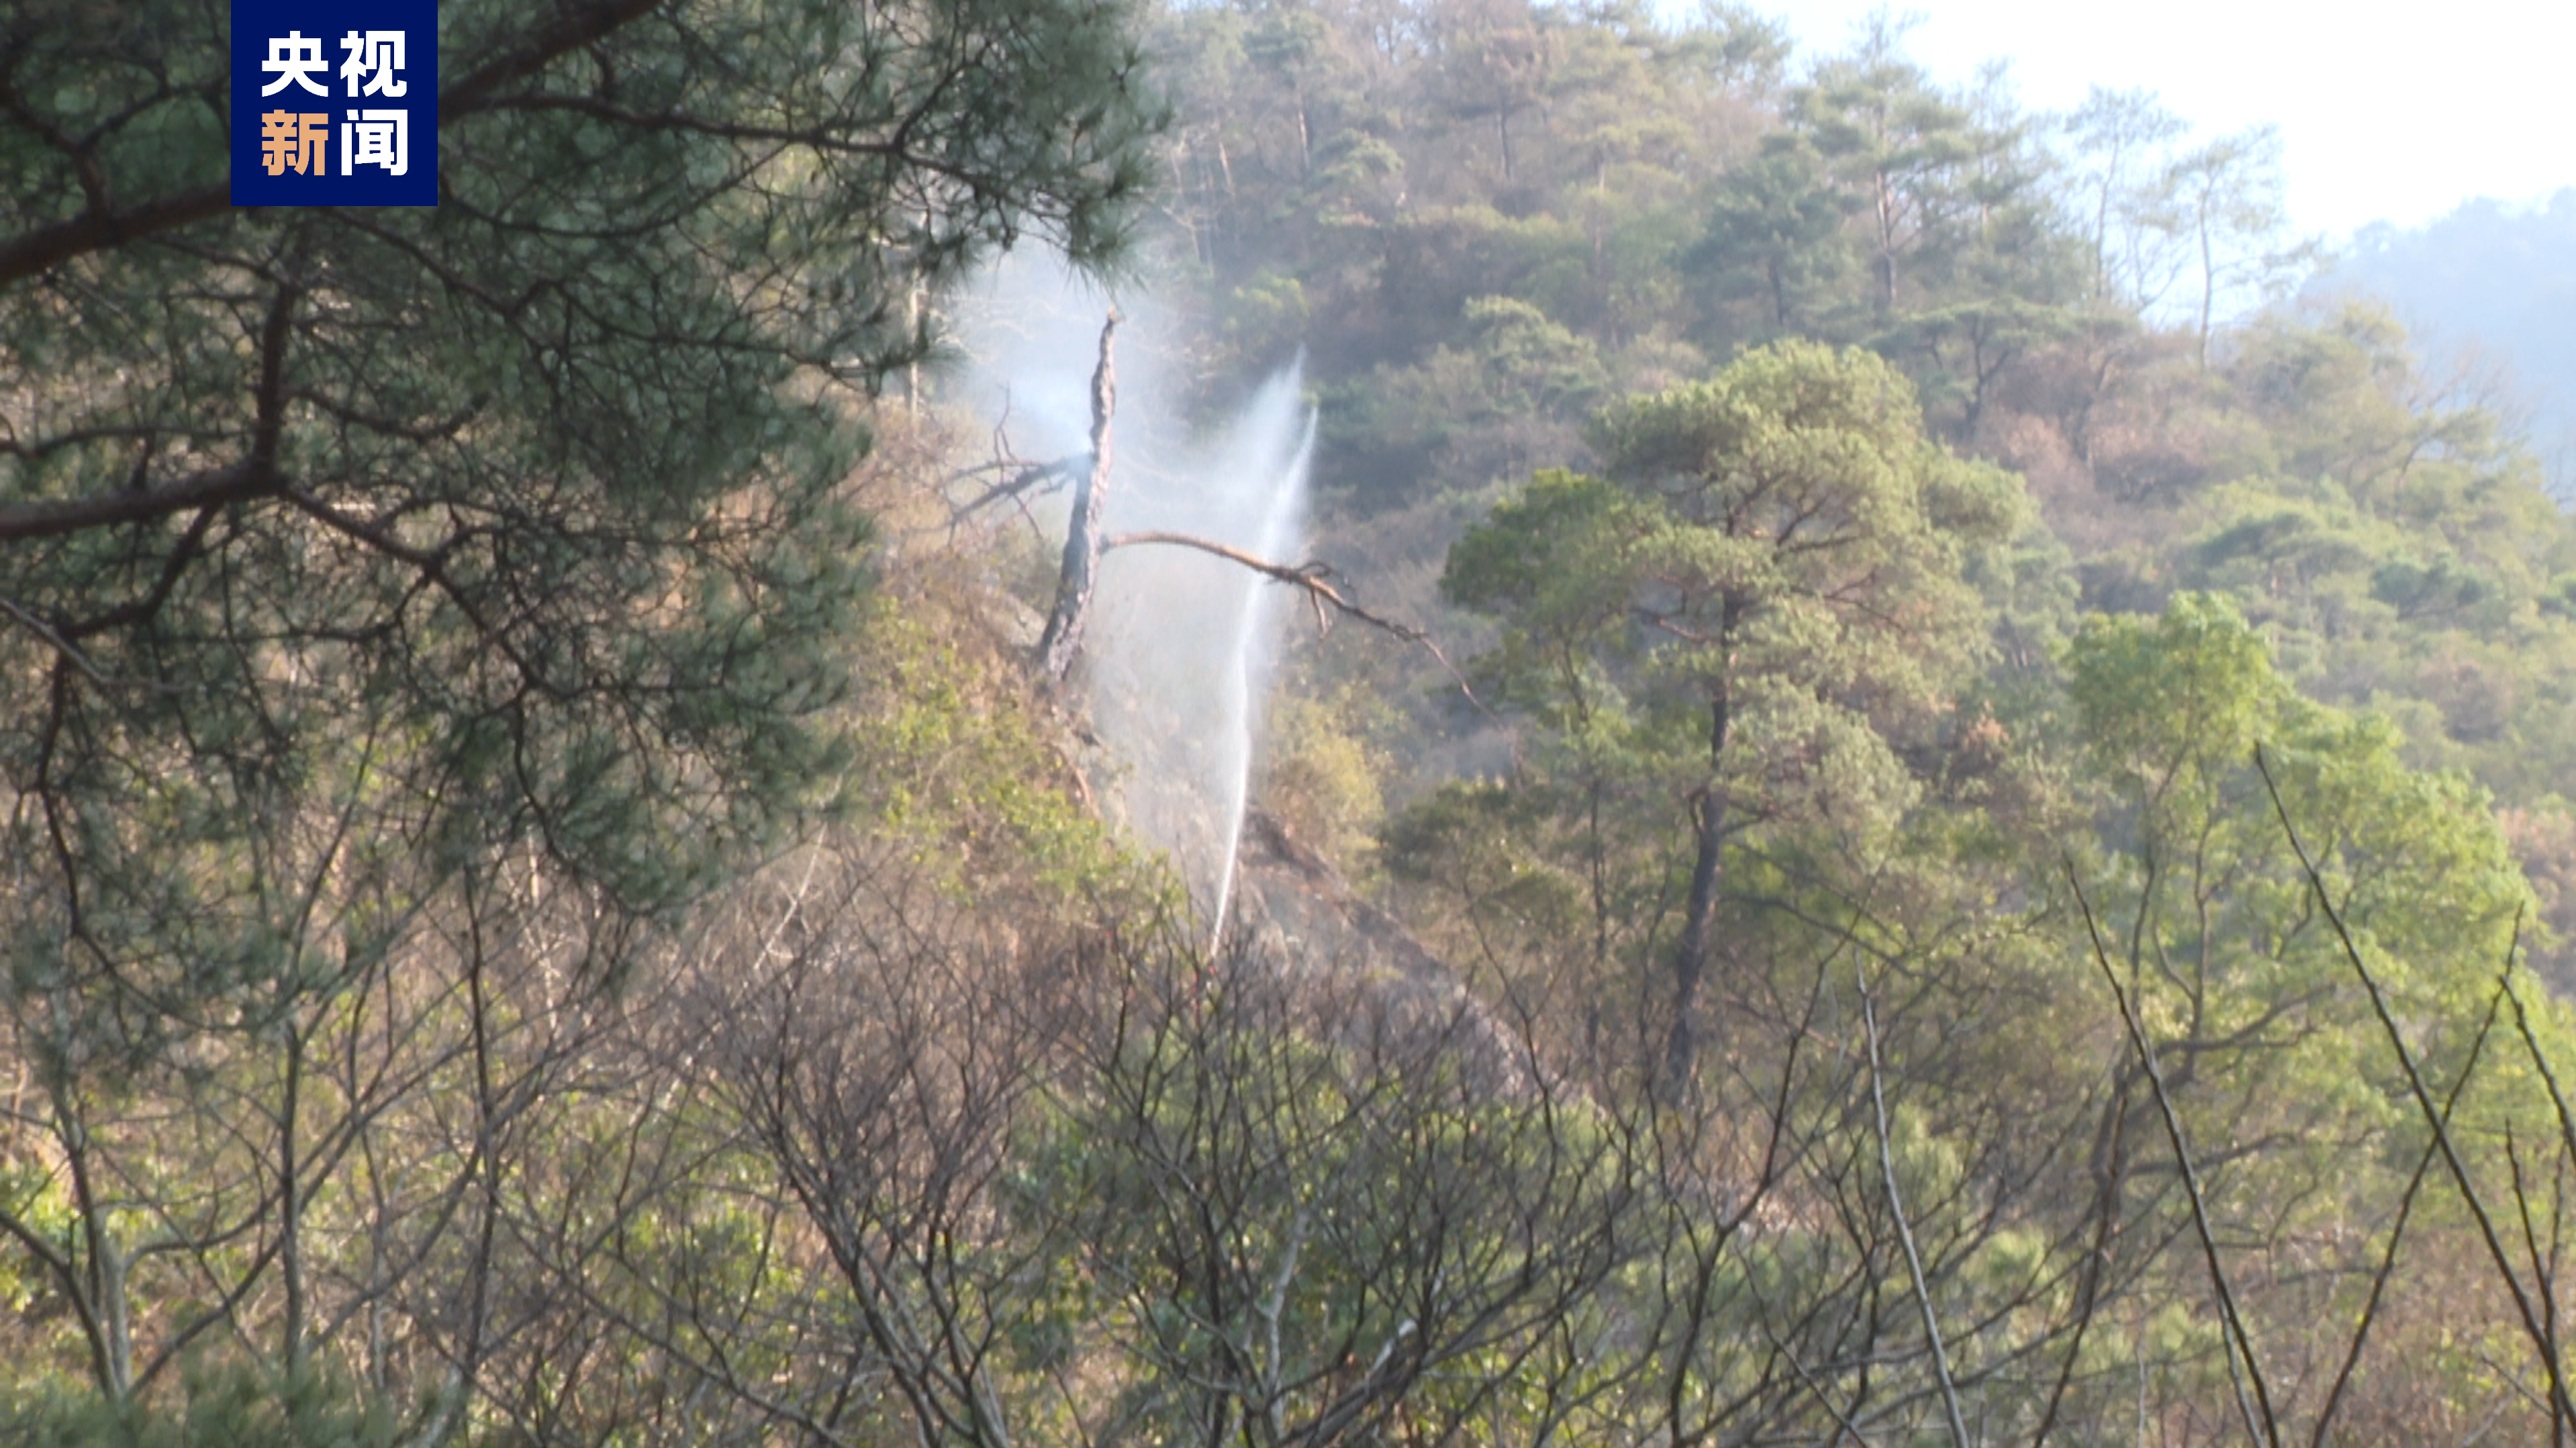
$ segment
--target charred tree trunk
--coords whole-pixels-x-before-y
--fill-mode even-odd
[[[1111,462],[1111,424],[1115,409],[1113,340],[1119,317],[1113,308],[1103,326],[1091,389],[1092,418],[1089,467],[1075,493],[1054,607],[1037,648],[1043,679],[1051,685],[1063,682],[1080,647],[1085,624],[1095,590],[1103,539],[1100,527],[1108,487]]]

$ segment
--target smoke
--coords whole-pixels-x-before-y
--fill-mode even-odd
[[[1075,676],[1116,774],[1101,791],[1112,818],[1175,859],[1204,920],[1221,927],[1285,618],[1286,589],[1238,565],[1183,547],[1139,544],[1107,553]],[[1107,535],[1156,530],[1189,534],[1287,564],[1302,560],[1314,414],[1303,398],[1300,362],[1291,358],[1231,417],[1193,429],[1186,409],[1188,371],[1179,316],[1148,298],[1121,294],[1112,472],[1102,520]],[[941,401],[1003,429],[1015,454],[1034,461],[1076,456],[1087,450],[1089,382],[1109,295],[1056,266],[1009,261],[950,310],[961,361],[940,387]],[[1059,495],[1038,515],[1060,545],[1067,500]]]

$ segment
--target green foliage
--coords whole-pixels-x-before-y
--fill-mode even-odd
[[[191,1370],[176,1401],[168,1405],[116,1404],[89,1390],[56,1383],[17,1386],[0,1404],[0,1441],[50,1445],[54,1448],[390,1448],[410,1440],[416,1427],[382,1405],[371,1403],[353,1386],[311,1369],[280,1377],[237,1364]]]
[[[2277,1229],[2331,1182],[2315,1208],[2333,1214],[2391,1185],[2355,1174],[2355,1151],[2372,1142],[2420,1139],[2404,1080],[2284,828],[2282,812],[2308,851],[2328,899],[2408,1031],[2429,1080],[2454,1080],[2531,914],[2531,894],[2481,789],[2460,775],[2408,769],[2398,732],[2383,718],[2348,715],[2301,700],[2273,668],[2264,645],[2226,600],[2184,593],[2156,620],[2094,617],[2068,646],[2069,684],[2105,812],[2093,901],[2104,936],[2159,1050],[2200,1152],[2231,1165],[2214,1176],[2218,1209]],[[2460,1122],[2528,1122],[2551,1111],[2525,1059],[2490,1041],[2478,1088],[2461,1107]],[[2538,1039],[2559,1060],[2575,1045],[2558,1020],[2542,1019]],[[2517,964],[2518,990],[2537,1001],[2543,989]],[[2256,766],[2256,750],[2280,790],[2278,807]]]
[[[1838,303],[1857,260],[1843,234],[1851,202],[1829,186],[1823,158],[1806,138],[1785,132],[1766,139],[1762,153],[1729,172],[1712,207],[1703,236],[1683,261],[1686,269],[1707,277],[1714,295],[1723,302],[1750,302],[1756,315],[1733,330],[1754,338],[1827,332],[1828,309]]]
[[[2260,748],[2346,922],[2386,958],[2376,963],[2402,991],[2422,989],[2456,1012],[2475,1000],[2501,963],[2531,898],[2480,789],[2461,775],[2417,772],[2403,763],[2401,736],[2383,719],[2348,715],[2301,700],[2275,671],[2263,643],[2224,599],[2184,593],[2157,620],[2095,617],[2068,646],[2069,682],[2090,760],[2121,817],[2104,838],[2129,863],[2127,884],[2149,935],[2171,929],[2158,951],[2193,972],[2225,972],[2241,947],[2269,953],[2275,968],[2331,975],[2341,960],[2334,943],[2314,929],[2307,887],[2254,763]],[[2194,976],[2192,1009],[2260,1010],[2268,992],[2240,979],[2223,992]]]
[[[958,892],[993,887],[1002,874],[1030,877],[1045,889],[1075,897],[1133,882],[1134,861],[1121,857],[1098,818],[1080,808],[1062,787],[1062,758],[1052,751],[1008,674],[1010,662],[978,654],[967,641],[945,632],[936,609],[886,607],[874,611],[866,655],[880,681],[848,720],[859,741],[845,779],[845,801],[868,828],[907,842],[929,877]]]
[[[55,1325],[71,1324],[97,1390],[120,1402],[210,1331],[297,1363],[322,1322],[306,1310],[301,1244],[347,1189],[354,1139],[412,1092],[454,1093],[463,1031],[480,1072],[467,1096],[491,1126],[495,1040],[559,1018],[568,980],[622,981],[724,887],[853,797],[930,836],[977,815],[1070,892],[1096,877],[1099,837],[1030,766],[1031,739],[967,715],[952,660],[921,646],[880,693],[867,646],[878,532],[849,487],[874,391],[930,345],[921,307],[1007,244],[1035,236],[1096,267],[1122,254],[1164,111],[1144,78],[1136,12],[1117,0],[943,0],[862,14],[832,2],[441,6],[440,206],[419,210],[231,210],[225,200],[226,25],[221,10],[180,3],[40,8],[0,58],[0,213],[0,432],[0,997],[13,1078],[4,1151],[49,1185],[0,1204]],[[849,726],[871,707],[890,716],[888,748],[872,760]],[[454,1183],[490,1140],[407,1165]],[[374,1205],[407,1223],[413,1177]],[[336,1042],[341,1075],[321,1082],[314,1042]]]
[[[1537,459],[1561,455],[1574,445],[1580,421],[1606,396],[1610,380],[1598,349],[1590,340],[1553,321],[1536,306],[1503,295],[1471,298],[1463,305],[1464,332],[1457,346],[1441,345],[1419,364],[1378,370],[1332,396],[1335,435],[1360,454],[1347,475],[1361,507],[1383,506],[1387,494],[1420,467],[1483,486],[1526,473]]]
[[[1987,653],[1992,604],[1979,583],[2009,573],[2008,546],[2028,522],[2017,481],[1927,440],[1905,378],[1869,352],[1786,342],[1746,354],[1711,380],[1613,404],[1589,430],[1609,478],[1545,471],[1452,546],[1441,586],[1449,601],[1494,620],[1497,642],[1471,665],[1482,695],[1530,724],[1513,787],[1453,786],[1429,796],[1386,837],[1392,869],[1471,912],[1486,947],[1503,927],[1544,977],[1573,972],[1602,986],[1615,961],[1631,970],[1675,949],[1684,1020],[1721,916],[1730,968],[1768,978],[1773,906],[1837,916],[1837,890],[1862,887],[1920,844],[1963,837],[1923,826],[1959,789],[1918,766]]]
[[[2576,532],[2545,498],[2532,459],[2495,440],[2492,418],[2481,409],[2433,396],[2386,314],[2355,306],[2308,327],[2269,322],[2244,337],[2232,368],[2245,405],[2261,422],[2257,448],[2231,468],[2235,480],[2206,491],[2172,557],[2171,578],[2184,586],[2225,591],[2275,640],[2285,666],[2302,687],[2327,700],[2377,708],[2404,720],[2417,762],[2467,768],[2498,791],[2521,798],[2547,792],[2576,765],[2563,677],[2576,658],[2576,634],[2548,602],[2576,551]]]
[[[1595,422],[1592,441],[1620,483],[1548,473],[1454,548],[1443,588],[1454,602],[1498,616],[1503,640],[1483,664],[1499,695],[1527,709],[1576,749],[1639,747],[1677,782],[1713,765],[1719,790],[1748,819],[1793,818],[1821,809],[1865,832],[1873,812],[1904,808],[1903,772],[1881,732],[1938,703],[1980,646],[1982,606],[1963,578],[1971,557],[2013,535],[2021,518],[2018,490],[2006,475],[1955,459],[1922,437],[1907,384],[1870,354],[1788,344],[1749,354],[1710,382],[1616,405]],[[1706,711],[1719,707],[1720,743],[1711,746]]]
[[[167,247],[98,212],[110,194],[148,210],[191,186],[223,192],[221,151],[158,144],[221,85],[222,27],[199,8],[126,7],[48,29],[12,58],[11,92],[44,99],[3,131],[27,243],[91,237],[10,283],[11,453],[0,464],[0,545],[8,554],[0,761],[15,882],[5,912],[20,992],[97,979],[183,999],[255,987],[301,970],[275,940],[297,890],[352,900],[385,929],[458,867],[531,846],[610,906],[648,916],[683,905],[763,848],[845,763],[825,711],[848,690],[841,640],[859,625],[870,526],[838,490],[864,439],[832,383],[869,386],[917,346],[894,315],[906,285],[938,286],[1029,225],[1096,259],[1119,237],[1155,114],[1125,82],[1136,58],[1116,6],[932,6],[918,32],[858,24],[833,5],[704,5],[570,39],[506,5],[447,8],[444,205],[433,211],[210,213]],[[79,165],[45,137],[96,123],[100,141]],[[73,183],[91,162],[108,167],[99,196]],[[891,161],[873,141],[898,127],[907,140]],[[1009,65],[965,61],[989,40]]]
[[[2183,595],[2152,623],[2132,618],[2096,618],[2072,643],[2068,657],[2069,680],[2086,741],[2098,768],[2148,798],[2161,799],[2176,787],[2204,794],[2212,777],[2244,766],[2291,695],[2273,671],[2265,647],[2228,603],[2202,595]]]
[[[2576,979],[2576,536],[2470,382],[2431,376],[2370,307],[2228,317],[2295,264],[2263,135],[2194,141],[2147,96],[2100,94],[2064,123],[1931,81],[1883,24],[1846,53],[1793,62],[1777,27],[1721,5],[1676,24],[1639,5],[1241,3],[1163,7],[965,0],[871,8],[697,1],[562,11],[450,3],[443,206],[422,214],[232,213],[220,206],[220,28],[200,6],[47,7],[4,68],[0,484],[0,1233],[0,1438],[72,1443],[447,1444],[1944,1441],[1933,1328],[1969,1418],[1996,1442],[2206,1438],[2252,1371],[2205,1305],[2228,1274],[2289,1426],[2327,1441],[2538,1440],[2543,1378],[2504,1285],[2560,1287],[2576,1020],[2529,966]],[[952,279],[1024,234],[1102,262],[1137,225],[1197,329],[1184,372],[1213,400],[1304,344],[1323,399],[1321,554],[1374,611],[1426,623],[1471,676],[1472,708],[1403,643],[1339,629],[1272,713],[1265,807],[1347,880],[1264,838],[1221,950],[1089,801],[1079,708],[1032,689],[997,585],[1042,602],[1051,562],[941,550],[936,429],[871,407]],[[2214,1268],[2103,965],[2136,1009],[2213,1223]],[[2459,1180],[2437,1158],[2406,1067],[2451,1107]],[[2329,1432],[2320,1398],[2347,1349],[2359,1362]]]
[[[226,953],[155,938],[222,913],[221,888],[187,859],[307,809],[361,810],[412,859],[451,860],[531,841],[617,904],[650,911],[690,899],[836,767],[817,713],[843,693],[833,643],[854,625],[869,529],[835,489],[863,440],[829,383],[869,386],[917,345],[896,315],[906,285],[939,285],[1031,225],[1093,260],[1120,236],[1154,111],[1126,81],[1137,60],[1117,6],[934,6],[918,30],[863,25],[832,5],[704,5],[573,41],[506,5],[444,12],[446,203],[432,212],[212,214],[177,248],[111,244],[129,230],[92,215],[46,128],[99,122],[113,194],[140,205],[165,185],[223,188],[221,153],[138,144],[221,82],[222,28],[189,6],[86,12],[13,58],[12,90],[70,109],[7,128],[24,224],[78,214],[109,240],[15,281],[8,336],[16,445],[0,473],[13,624],[0,657],[17,708],[0,727],[16,857],[51,861],[15,936],[77,942],[93,957]],[[119,491],[124,498],[94,527],[56,520]]]
[[[1299,838],[1350,873],[1365,874],[1385,810],[1383,779],[1387,765],[1382,751],[1371,744],[1362,727],[1354,728],[1350,715],[1365,707],[1362,701],[1347,696],[1327,704],[1296,698],[1285,699],[1272,713],[1268,763],[1264,771],[1263,805]]]

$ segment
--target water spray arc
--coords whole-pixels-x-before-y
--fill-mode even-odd
[[[1237,585],[1236,622],[1220,720],[1229,752],[1223,757],[1222,774],[1230,792],[1225,802],[1224,842],[1211,921],[1211,955],[1221,946],[1230,913],[1244,823],[1249,802],[1257,722],[1276,663],[1275,589],[1270,578],[1246,571]],[[1292,557],[1302,544],[1317,415],[1308,407],[1297,445],[1270,484],[1268,502],[1252,547],[1259,557],[1274,559]],[[1270,384],[1290,397],[1298,396],[1302,367],[1297,364]]]

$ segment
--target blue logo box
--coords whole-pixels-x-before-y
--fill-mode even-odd
[[[436,0],[234,0],[231,9],[231,202],[237,206],[434,206],[437,201],[438,74]]]

